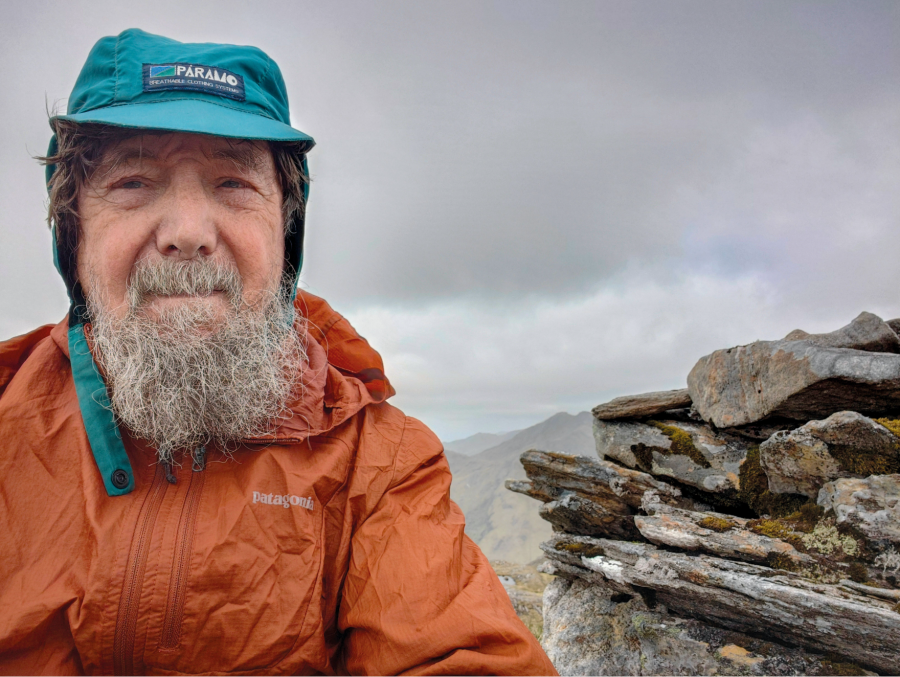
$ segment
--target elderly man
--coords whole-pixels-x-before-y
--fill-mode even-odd
[[[463,533],[464,517],[448,496],[450,476],[440,443],[426,427],[385,403],[393,392],[378,354],[325,301],[295,290],[301,265],[310,137],[290,127],[286,91],[277,65],[257,48],[214,44],[184,44],[133,29],[96,43],[69,99],[68,114],[55,117],[47,167],[55,261],[72,298],[67,320],[0,344],[0,672],[9,674],[280,673],[548,674],[554,669],[519,619],[484,556]]]

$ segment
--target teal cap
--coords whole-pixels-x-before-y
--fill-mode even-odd
[[[304,143],[304,152],[314,146],[313,138],[291,127],[287,91],[279,68],[271,58],[255,47],[208,43],[184,43],[131,28],[116,36],[101,38],[91,51],[70,96],[66,114],[50,118],[53,130],[57,119],[130,128],[195,133],[240,139]],[[133,471],[109,402],[108,391],[87,344],[84,328],[86,317],[83,293],[68,269],[74,262],[60,256],[55,230],[53,234],[54,262],[65,282],[71,299],[68,341],[73,378],[89,443],[108,496],[128,495],[135,488]],[[294,295],[303,261],[304,222],[301,215],[290,225],[285,240],[285,260],[294,275]],[[48,157],[58,152],[55,133],[51,140]],[[56,167],[48,165],[46,175],[48,186]],[[308,182],[304,187],[304,199],[308,199]]]
[[[136,29],[127,29],[117,36],[103,37],[93,47],[70,95],[66,114],[51,119],[66,119],[81,123],[95,123],[126,127],[200,133],[233,138],[278,141],[313,141],[312,137],[291,127],[287,91],[279,68],[273,60],[257,47],[209,43],[183,43]]]

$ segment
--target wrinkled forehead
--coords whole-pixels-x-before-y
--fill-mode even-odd
[[[274,171],[274,161],[268,142],[186,133],[157,132],[149,130],[142,130],[105,141],[99,149],[98,169],[108,172],[120,167],[146,164],[157,165],[170,165],[188,161],[201,161],[209,163],[228,163],[242,172],[259,173]]]

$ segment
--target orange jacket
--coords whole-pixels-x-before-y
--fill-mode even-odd
[[[384,402],[392,393],[377,352],[322,300],[301,292],[297,302],[310,319],[310,365],[304,398],[270,438],[246,440],[231,462],[211,448],[205,470],[194,472],[189,461],[175,470],[177,484],[168,483],[152,449],[122,431],[135,476],[136,490],[123,496],[108,497],[89,448],[70,371],[65,322],[0,343],[0,672],[28,674],[338,673],[397,674],[556,674],[542,649],[514,613],[510,601],[482,553],[464,534],[464,515],[449,499],[450,474],[439,440],[422,424]]]

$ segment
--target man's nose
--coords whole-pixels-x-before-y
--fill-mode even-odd
[[[215,219],[213,201],[201,182],[185,180],[169,187],[163,202],[164,210],[156,234],[156,244],[159,252],[165,256],[185,260],[211,255],[216,249],[218,242],[218,231]]]

